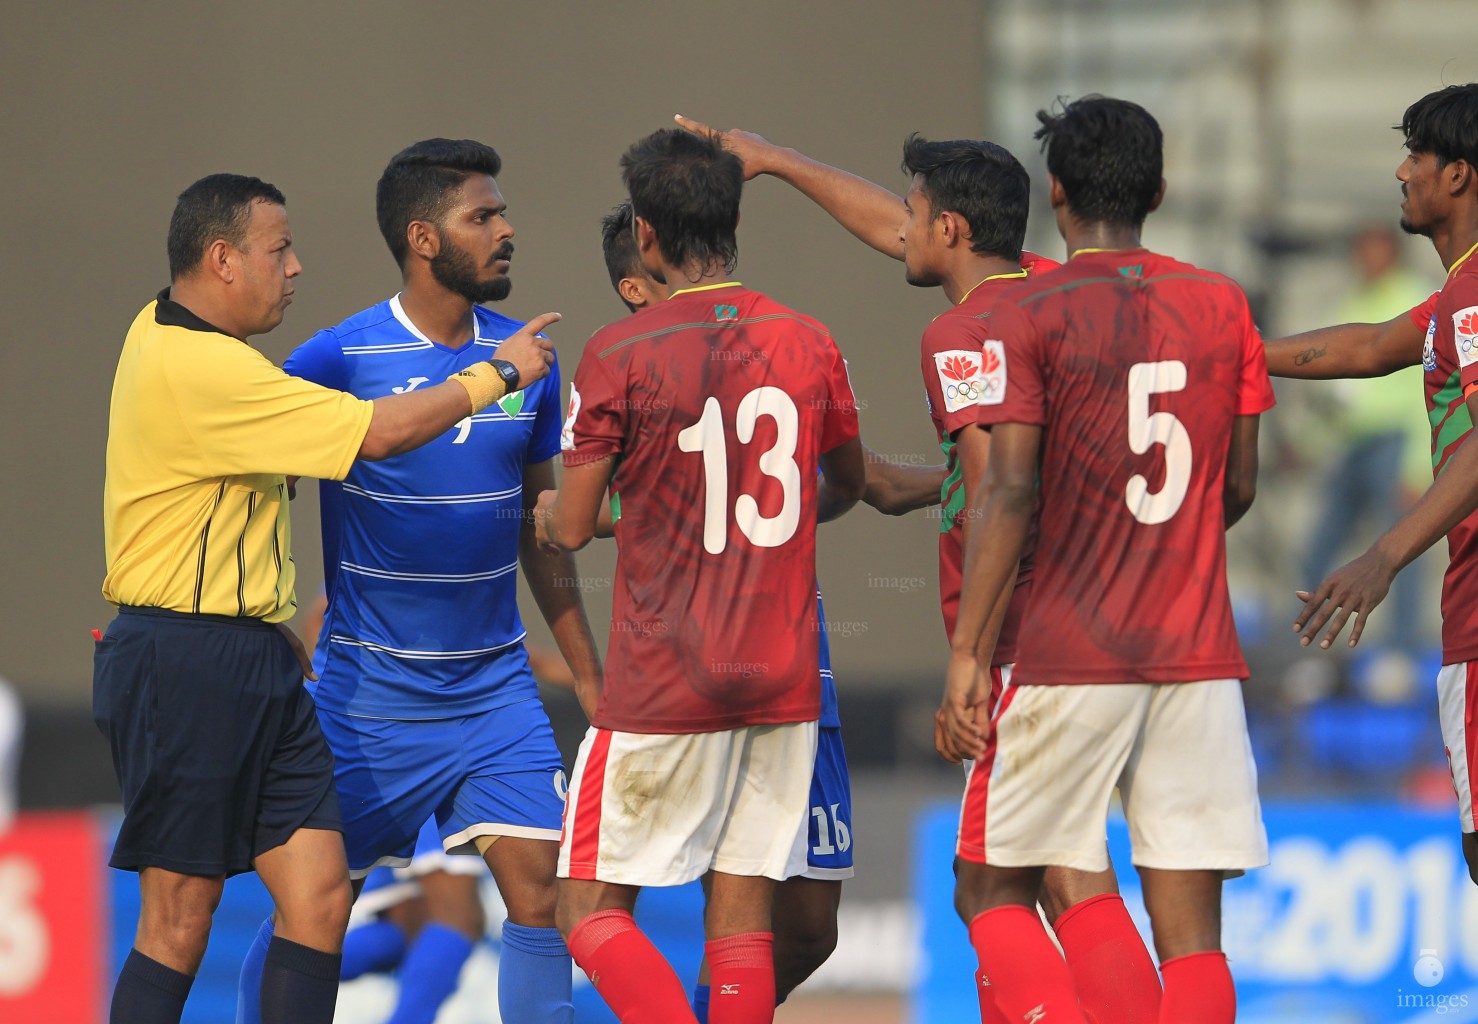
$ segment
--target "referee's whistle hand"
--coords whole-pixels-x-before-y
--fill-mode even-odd
[[[545,328],[560,320],[562,315],[553,311],[533,318],[522,328],[500,344],[494,353],[493,358],[507,361],[513,364],[519,372],[518,390],[524,388],[548,375],[554,360],[554,345],[549,339],[536,336]]]

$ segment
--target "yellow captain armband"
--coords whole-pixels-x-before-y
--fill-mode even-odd
[[[473,415],[480,412],[495,403],[507,394],[507,383],[497,369],[488,362],[480,361],[449,377],[448,381],[454,381],[462,385],[467,391],[471,399]]]

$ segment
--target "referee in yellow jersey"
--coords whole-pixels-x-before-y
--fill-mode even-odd
[[[218,173],[192,184],[179,198],[167,234],[171,284],[135,318],[123,346],[112,393],[104,493],[107,573],[102,592],[120,610],[96,648],[93,715],[110,743],[126,811],[110,864],[139,872],[142,901],[136,940],[115,985],[110,1024],[178,1024],[227,875],[256,870],[274,899],[276,928],[262,974],[262,1024],[331,1024],[336,996],[341,945],[351,901],[331,760],[301,678],[310,670],[302,646],[284,624],[296,610],[286,477],[344,478],[355,459],[383,459],[422,445],[507,394],[547,375],[553,346],[535,335],[559,315],[538,317],[498,347],[493,356],[436,386],[368,401],[287,376],[245,341],[280,324],[302,267],[295,255],[282,192],[257,178]]]

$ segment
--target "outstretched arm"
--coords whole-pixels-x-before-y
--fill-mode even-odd
[[[1348,324],[1319,329],[1267,342],[1265,348],[1269,372],[1272,376],[1311,379],[1358,378],[1382,376],[1422,361],[1425,333],[1406,312],[1381,324]]]
[[[883,514],[897,516],[939,504],[947,467],[943,465],[901,465],[864,445],[863,450],[866,463],[866,490],[863,501]]]
[[[776,145],[757,134],[739,129],[719,131],[680,114],[674,120],[681,127],[696,134],[714,135],[721,139],[725,148],[739,156],[744,164],[746,180],[766,173],[791,185],[818,205],[861,241],[880,252],[900,261],[905,257],[899,232],[905,213],[902,198],[885,188],[859,176],[813,159],[797,150]]]
[[[468,389],[459,383],[449,380],[442,384],[374,399],[371,422],[357,457],[367,461],[378,461],[419,447],[444,433],[462,419],[475,413]],[[499,345],[491,357],[513,363],[519,372],[519,389],[523,388],[548,375],[554,356],[553,343],[537,336],[541,330],[560,319],[559,313],[546,313],[534,319]],[[490,373],[492,368],[480,363],[479,372]]]

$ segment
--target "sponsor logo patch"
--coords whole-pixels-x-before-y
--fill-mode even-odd
[[[1424,344],[1422,364],[1425,371],[1430,372],[1435,370],[1437,366],[1435,351],[1436,318],[1433,314],[1429,322]]]
[[[570,397],[567,416],[561,431],[561,450],[566,451],[575,451],[574,430],[575,422],[581,406],[581,397],[572,382],[570,389]]]
[[[989,340],[984,343],[982,355],[983,358],[980,404],[993,405],[1004,402],[1007,381],[1006,358],[1003,341]]]
[[[1454,344],[1456,348],[1460,367],[1466,367],[1478,361],[1478,306],[1470,306],[1453,313]]]
[[[944,400],[944,410],[947,414],[956,412],[978,402],[982,393],[982,377],[983,355],[980,351],[950,350],[933,354],[940,387]]]

